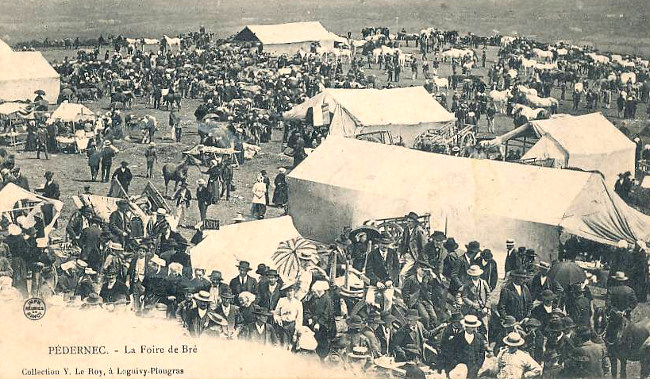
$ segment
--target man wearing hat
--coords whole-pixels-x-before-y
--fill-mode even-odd
[[[498,305],[498,309],[502,317],[509,315],[513,316],[518,321],[520,321],[527,317],[532,307],[532,298],[528,288],[525,282],[528,274],[522,270],[510,271],[510,276],[512,279],[507,285],[503,287],[501,291]]]
[[[228,201],[230,198],[230,194],[233,189],[233,185],[232,183],[234,175],[233,164],[232,159],[228,156],[224,156],[222,163],[222,168],[221,177],[223,182],[219,196],[221,199],[225,195],[225,199]]]
[[[347,330],[347,349],[350,353],[355,347],[362,346],[370,352],[372,351],[372,344],[365,334],[362,333],[362,330],[366,325],[361,317],[357,314],[351,316],[346,320]]]
[[[295,282],[287,282],[282,285],[281,290],[285,295],[279,299],[274,311],[274,319],[275,323],[278,327],[279,337],[282,345],[289,347],[295,339],[296,330],[296,326],[301,326],[303,323],[303,307],[302,302],[295,297]]]
[[[197,188],[195,193],[198,205],[200,216],[202,222],[207,218],[207,212],[208,208],[212,203],[211,195],[206,182],[203,178],[199,178],[197,182]]]
[[[405,217],[407,226],[404,230],[400,244],[399,249],[401,257],[405,260],[405,262],[400,275],[404,277],[411,273],[413,265],[419,260],[425,259],[424,254],[424,247],[428,240],[425,230],[420,224],[418,214],[414,212],[409,212]]]
[[[250,264],[248,261],[240,261],[237,267],[239,271],[239,275],[235,277],[230,281],[229,285],[236,300],[238,303],[238,297],[240,293],[245,291],[250,293],[257,294],[257,283],[256,279],[249,275],[249,271],[251,271]]]
[[[608,280],[612,282],[612,285],[608,288],[606,296],[606,309],[621,312],[629,316],[638,303],[634,290],[627,285],[628,278],[624,272],[618,271]]]
[[[46,129],[43,124],[39,124],[36,135],[36,153],[37,151],[36,159],[40,159],[40,153],[43,152],[46,160],[49,160],[48,151],[48,134]]]
[[[99,295],[102,299],[104,303],[112,303],[116,302],[120,298],[127,298],[129,290],[123,281],[118,280],[118,274],[113,270],[107,270],[104,275],[105,281],[100,291]]]
[[[376,290],[382,292],[384,301],[383,310],[388,310],[392,305],[392,300],[394,293],[394,283],[398,282],[400,273],[399,272],[400,262],[396,252],[392,247],[393,241],[388,234],[382,232],[382,235],[377,241],[378,246],[368,254],[366,268],[366,275],[370,281],[370,286],[367,293],[367,298],[370,303],[375,303]]]
[[[214,300],[216,305],[220,304],[220,293],[222,292],[222,288],[227,287],[223,282],[222,273],[217,270],[212,270],[210,274],[208,275],[208,279],[210,283],[210,297]]]
[[[71,216],[66,227],[66,233],[68,237],[68,240],[78,245],[81,237],[82,231],[90,225],[90,220],[92,216],[92,212],[91,208],[87,205],[83,205],[80,209]]]
[[[204,290],[209,292],[212,285],[211,280],[205,277],[205,269],[196,267],[198,268],[194,268],[194,274],[190,282],[191,287],[196,291]]]
[[[128,162],[122,161],[120,167],[115,170],[111,178],[113,180],[117,180],[121,185],[127,194],[132,179],[133,177],[131,172],[128,166]]]
[[[423,324],[419,321],[420,317],[418,311],[415,309],[409,309],[405,315],[406,321],[406,325],[402,326],[395,334],[393,341],[393,349],[395,356],[395,360],[399,362],[403,362],[408,360],[407,352],[405,350],[407,346],[411,344],[416,345],[420,354],[424,343],[430,336],[430,332],[426,330]]]
[[[463,302],[462,310],[465,315],[469,314],[477,316],[479,319],[483,319],[483,323],[486,324],[485,319],[489,316],[488,299],[490,292],[490,287],[481,277],[483,270],[477,265],[471,265],[467,272],[469,279],[463,287],[461,293],[462,302]]]
[[[267,269],[264,275],[266,279],[258,284],[258,291],[256,301],[258,305],[268,310],[273,310],[275,309],[280,298],[280,290],[281,284],[278,283],[279,277],[277,270],[273,269]]]
[[[131,233],[131,214],[128,201],[124,199],[117,200],[118,209],[112,212],[109,218],[109,228],[111,232],[111,240],[120,243],[124,247]]]
[[[392,315],[391,311],[385,311],[380,314],[381,321],[378,326],[375,330],[375,335],[379,343],[379,355],[384,356],[393,355],[393,337],[396,331],[395,326],[396,317]]]
[[[564,295],[564,290],[559,282],[548,276],[548,273],[551,267],[550,263],[541,260],[538,265],[539,269],[539,272],[535,274],[528,284],[533,301],[542,301],[542,294],[545,290],[549,290],[556,295],[556,303],[562,304]]]
[[[467,378],[476,378],[479,370],[485,360],[485,356],[489,349],[486,341],[482,334],[478,333],[478,329],[482,323],[475,315],[466,315],[461,322],[463,326],[464,331],[452,339],[449,344],[450,354],[452,359],[450,367],[454,367],[461,362],[466,365],[468,369],[468,374]]]
[[[445,234],[441,231],[435,231],[429,238],[429,242],[425,245],[424,250],[424,254],[427,261],[433,268],[435,273],[439,276],[441,276],[443,272],[444,262],[448,254],[447,250],[445,249],[443,245],[446,239]]]
[[[112,164],[113,159],[118,152],[118,149],[113,146],[110,140],[106,140],[101,151],[101,172],[102,182],[108,182]]]
[[[192,198],[191,192],[188,188],[188,183],[184,180],[180,182],[180,187],[172,197],[172,200],[174,200],[174,204],[176,207],[176,213],[180,224],[185,214],[190,207],[191,202]]]
[[[532,309],[530,316],[540,321],[542,328],[546,327],[553,313],[554,307],[553,309],[554,303],[557,297],[551,290],[546,289],[541,293],[542,302],[533,308]]]
[[[478,241],[471,241],[471,242],[466,245],[465,244],[467,258],[471,261],[473,261],[481,251],[480,244]]]
[[[424,326],[428,329],[437,324],[437,317],[431,297],[432,293],[430,282],[431,275],[433,274],[429,265],[421,261],[415,263],[415,273],[407,277],[402,288],[402,297],[406,306],[411,309],[416,309],[421,319]]]
[[[227,320],[228,324],[227,328],[224,329],[229,338],[233,338],[237,335],[240,328],[243,323],[242,315],[240,314],[239,307],[233,304],[234,296],[229,286],[223,286],[219,296],[221,300],[221,304],[217,305],[216,312],[222,316]]]
[[[566,353],[569,345],[568,343],[568,339],[564,333],[565,329],[561,318],[551,318],[545,329],[545,334],[547,337],[544,347],[544,367],[552,367],[558,363],[562,363],[566,357]]]
[[[579,325],[587,326],[591,325],[592,309],[591,301],[586,297],[581,283],[575,283],[569,287],[569,292],[566,301],[565,307],[568,315]]]
[[[526,352],[520,349],[525,343],[524,339],[518,332],[512,332],[503,338],[503,342],[508,348],[503,350],[497,355],[498,369],[497,378],[501,379],[520,378],[529,378],[540,377],[542,374],[542,367]]]
[[[88,267],[85,261],[73,259],[61,264],[58,276],[56,287],[57,292],[65,294],[73,294],[84,272],[85,267]]]
[[[463,315],[459,311],[455,310],[451,312],[451,317],[448,321],[442,332],[440,342],[441,360],[442,362],[446,361],[452,357],[447,357],[451,354],[450,343],[453,338],[464,331],[461,321],[463,320]]]
[[[30,191],[29,182],[27,178],[28,177],[23,176],[19,167],[15,167],[11,169],[12,178],[12,182],[18,186],[26,190],[26,191]]]
[[[445,243],[445,248],[450,252],[444,265],[444,274],[450,281],[449,291],[454,295],[458,295],[461,288],[467,280],[467,271],[471,265],[471,262],[463,250],[457,250],[458,246],[454,238],[449,238]]]
[[[157,155],[155,146],[156,146],[155,142],[151,141],[149,145],[144,154],[146,159],[146,163],[147,171],[146,178],[153,179],[154,177],[154,166],[157,161]]]
[[[576,345],[574,351],[580,356],[587,357],[588,359],[585,363],[581,376],[587,378],[604,378],[610,371],[611,366],[609,356],[604,345],[595,343],[592,340],[592,330],[587,326],[582,326],[577,328],[575,337]]]
[[[268,310],[255,304],[252,311],[255,317],[255,322],[247,324],[243,326],[240,334],[240,338],[251,341],[267,345],[275,345],[279,344],[279,339],[272,325],[268,323],[268,319],[271,314]]]
[[[517,251],[515,247],[515,243],[514,239],[506,239],[506,251],[505,266],[505,270],[506,274],[509,272],[521,267],[521,259],[518,255]]]
[[[41,189],[43,196],[50,199],[59,200],[60,196],[60,191],[58,183],[53,179],[54,175],[53,171],[46,171],[44,175],[45,181],[43,188]]]
[[[193,295],[193,299],[196,303],[196,307],[192,307],[187,313],[185,319],[188,330],[193,337],[198,337],[207,329],[214,324],[209,314],[210,313],[209,306],[212,300],[211,300],[207,291],[200,291]]]
[[[490,249],[484,249],[481,253],[476,256],[473,261],[473,264],[477,265],[483,272],[481,276],[489,286],[492,292],[496,287],[498,279],[498,271],[496,262],[493,258],[493,255]]]
[[[74,296],[78,296],[82,300],[89,296],[89,294],[93,293],[97,294],[99,287],[97,272],[93,268],[89,267],[85,267],[79,281],[74,289]]]

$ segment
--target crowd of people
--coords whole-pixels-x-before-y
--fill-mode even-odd
[[[296,251],[301,269],[292,277],[280,277],[277,270],[260,263],[252,277],[252,262],[238,262],[239,276],[224,279],[219,271],[193,266],[188,247],[201,241],[200,233],[189,242],[171,228],[161,208],[146,227],[147,237],[137,240],[130,237],[129,202],[122,199],[106,224],[97,219],[88,208],[82,208],[66,229],[77,250],[65,256],[52,247],[44,231],[44,212],[38,212],[8,225],[0,247],[0,270],[3,298],[41,297],[49,301],[57,297],[70,307],[131,311],[139,315],[162,310],[171,318],[181,320],[192,336],[252,340],[319,357],[330,364],[343,364],[354,370],[408,367],[417,376],[429,371],[464,372],[471,378],[487,371],[498,377],[602,377],[609,369],[605,344],[592,321],[595,308],[588,280],[562,288],[561,279],[548,275],[553,264],[539,260],[534,251],[506,240],[505,283],[498,287],[499,272],[492,253],[474,240],[461,249],[453,238],[438,230],[428,235],[420,217],[412,211],[404,217],[402,234],[396,235],[368,226],[345,230],[326,255]],[[610,264],[612,274],[608,284],[605,311],[628,318],[639,302],[648,299],[646,247],[640,241],[633,247],[621,242]],[[645,270],[638,268],[643,261]]]

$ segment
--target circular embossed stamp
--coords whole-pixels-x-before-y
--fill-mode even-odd
[[[42,299],[38,298],[29,298],[24,302],[23,310],[25,317],[31,320],[38,320],[43,318],[46,312],[46,304]]]

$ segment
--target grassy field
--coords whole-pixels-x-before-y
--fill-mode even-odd
[[[591,44],[602,50],[650,55],[650,2],[646,0],[446,0],[329,0],[269,0],[262,2],[250,0],[111,0],[94,1],[74,0],[26,0],[17,2],[5,2],[0,17],[0,37],[12,43],[33,39],[75,37],[96,37],[100,34],[118,34],[157,37],[197,29],[200,23],[221,36],[231,35],[246,24],[314,20],[322,21],[327,28],[338,33],[352,32],[358,34],[362,26],[390,26],[393,30],[404,27],[411,31],[418,31],[426,25],[482,34],[492,34],[495,30],[505,34],[517,33],[548,41],[565,40],[578,44]]]

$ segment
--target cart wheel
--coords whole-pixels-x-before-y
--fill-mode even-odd
[[[402,226],[396,222],[389,222],[382,225],[384,231],[388,233],[394,240],[401,240],[402,235],[403,231],[404,230]]]

